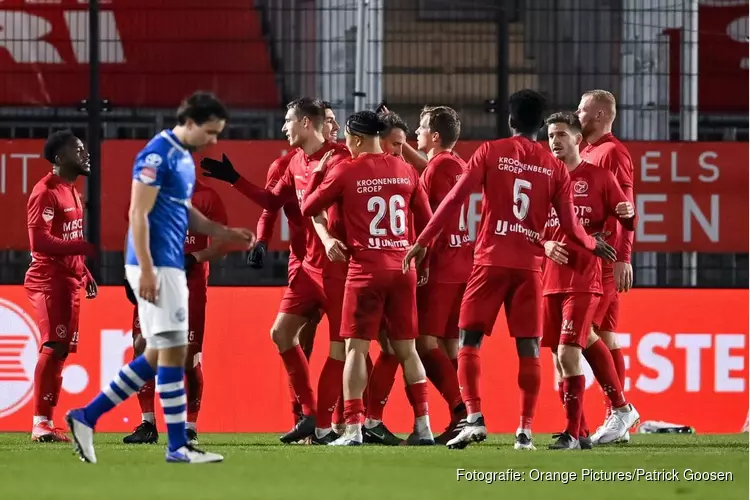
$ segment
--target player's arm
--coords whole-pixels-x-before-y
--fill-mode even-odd
[[[611,172],[607,172],[608,176],[607,182],[605,187],[606,207],[609,214],[617,218],[620,225],[624,228],[626,232],[631,232],[635,230],[636,218],[635,210],[632,203],[620,187]]]
[[[158,185],[148,185],[136,179],[133,180],[132,184],[129,217],[130,231],[132,235],[133,247],[135,253],[142,273],[154,273],[154,267],[150,249],[149,225],[148,216],[155,204],[159,189],[160,183],[159,176],[157,178]]]
[[[27,204],[27,223],[31,252],[58,256],[79,255],[90,256],[95,253],[95,246],[85,240],[64,240],[51,234],[52,218],[44,212],[54,210],[56,203],[51,193],[46,189],[40,192],[33,192]]]
[[[414,225],[415,229],[418,233],[422,233],[430,221],[433,215],[428,196],[421,182],[417,182],[415,190],[411,198],[410,208],[414,218]]]
[[[328,214],[324,211],[312,218],[314,228],[317,234],[324,246],[326,254],[330,261],[335,262],[346,262],[348,258],[347,256],[348,250],[345,244],[340,240],[331,235],[328,229]]]
[[[231,250],[231,246],[224,241],[216,238],[210,239],[208,247],[192,254],[199,263],[213,260],[217,258],[221,257]],[[225,207],[218,195],[214,194],[206,214],[208,219],[220,225],[225,226],[229,223]]]
[[[255,185],[240,175],[236,170],[227,156],[223,153],[221,161],[208,158],[201,159],[200,166],[204,171],[203,176],[214,178],[229,183],[242,194],[267,210],[277,210],[281,208],[288,199],[289,194],[287,191],[281,192],[272,191]]]
[[[427,168],[428,160],[409,144],[404,142],[402,149],[402,153],[405,161],[413,166],[420,174]]]
[[[342,194],[344,185],[341,167],[344,162],[338,164],[334,167],[326,174],[325,170],[318,170],[314,171],[308,184],[303,200],[301,210],[303,216],[308,217],[318,216],[322,211],[333,205]]]
[[[619,150],[615,149],[606,156],[603,166],[613,174],[624,194],[627,200],[634,204],[633,173],[633,169],[632,160],[626,154]],[[634,238],[634,232],[630,231],[624,231],[622,226],[619,224],[615,227],[616,237],[614,246],[617,252],[617,262],[631,263],[632,249]]]

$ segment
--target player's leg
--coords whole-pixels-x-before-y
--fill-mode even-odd
[[[298,333],[299,342],[302,349],[309,364],[312,353],[317,326],[322,318],[321,311],[315,311],[308,317],[308,321],[301,327]],[[288,385],[290,394],[291,410],[293,418],[293,423],[296,425],[303,416],[301,405],[297,399],[296,393],[290,381]]]
[[[540,342],[542,334],[543,299],[542,294],[541,273],[520,270],[510,272],[514,286],[512,291],[505,299],[506,313],[510,335],[516,340],[516,348],[519,359],[518,377],[517,381],[520,393],[521,405],[521,412],[519,426],[516,432],[516,441],[514,448],[518,450],[534,450],[532,434],[532,426],[541,385]]]
[[[366,416],[363,433],[364,443],[379,444],[393,446],[400,445],[403,441],[392,433],[383,422],[384,409],[395,381],[396,375],[400,362],[388,339],[388,327],[386,321],[381,321],[378,339],[381,349],[380,353],[370,372],[365,392]]]
[[[189,326],[187,355],[185,361],[185,386],[187,401],[187,419],[186,428],[188,443],[194,446],[198,444],[197,421],[201,405],[204,383],[202,365],[202,350],[205,328],[205,320],[206,298],[203,291],[190,294],[189,303]]]
[[[62,429],[56,428],[53,421],[54,409],[59,398],[62,382],[62,371],[69,352],[75,330],[72,326],[72,293],[62,289],[39,291],[26,290],[33,308],[36,321],[42,337],[42,343],[34,374],[34,390],[33,394],[34,412],[32,428],[32,440],[40,442],[70,442]]]
[[[344,414],[346,429],[341,437],[329,444],[339,446],[354,446],[363,444],[362,426],[364,422],[364,404],[363,395],[368,377],[366,359],[371,341],[377,338],[380,322],[383,312],[384,297],[380,288],[366,281],[357,281],[348,279],[345,286],[342,313],[341,336],[346,339],[346,357],[343,376]]]
[[[407,393],[414,412],[415,421],[413,431],[407,440],[407,444],[414,445],[434,445],[435,441],[430,426],[428,400],[428,388],[425,370],[416,348],[416,339],[418,335],[418,325],[416,297],[416,272],[412,271],[404,275],[397,271],[393,272],[389,271],[392,275],[386,298],[384,309],[384,315],[387,321],[389,341],[402,366]]]
[[[137,392],[137,397],[141,413],[141,421],[131,434],[123,438],[124,444],[150,444],[158,442],[158,431],[155,422],[154,404],[155,396],[155,380],[150,380],[145,382]],[[132,331],[134,360],[143,354],[146,348],[146,341],[142,335],[138,313],[138,309],[135,305],[133,314]]]
[[[613,278],[609,277],[602,280],[603,292],[599,304],[593,318],[594,330],[607,348],[610,350],[617,375],[620,381],[620,385],[624,387],[625,368],[624,357],[620,348],[617,336],[615,332],[619,315],[619,296],[616,290]],[[608,418],[612,409],[609,400],[605,396],[606,417]]]

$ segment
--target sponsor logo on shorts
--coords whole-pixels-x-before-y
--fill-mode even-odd
[[[186,319],[186,313],[185,308],[181,307],[174,313],[173,317],[176,323],[181,323],[185,321]]]
[[[58,337],[63,339],[66,337],[67,333],[67,328],[63,325],[58,325],[55,330]]]
[[[23,310],[10,301],[0,298],[0,348],[3,352],[0,363],[0,418],[8,416],[25,406],[33,395],[33,381],[35,366],[41,342],[40,334],[35,324]]]
[[[45,207],[42,213],[42,217],[45,222],[50,222],[54,217],[54,208],[52,207]]]

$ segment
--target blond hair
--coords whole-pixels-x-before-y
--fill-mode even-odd
[[[584,92],[583,98],[589,97],[597,104],[607,109],[614,119],[616,112],[616,99],[613,93],[609,91],[600,89],[595,89]]]

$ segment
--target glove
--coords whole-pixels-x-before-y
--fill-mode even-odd
[[[196,257],[191,253],[189,253],[184,255],[184,264],[185,272],[187,275],[198,262]]]
[[[253,248],[248,256],[247,261],[248,266],[254,269],[261,269],[264,265],[264,261],[267,249],[267,246],[265,242],[258,242]]]
[[[236,183],[240,176],[233,166],[231,162],[225,154],[222,154],[222,160],[220,161],[209,158],[202,158],[200,162],[200,167],[206,171],[202,174],[207,177],[211,177],[232,184]]]
[[[126,296],[129,302],[135,306],[137,306],[137,299],[127,279],[124,279],[124,285],[126,293]]]

